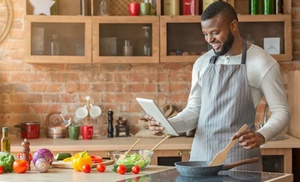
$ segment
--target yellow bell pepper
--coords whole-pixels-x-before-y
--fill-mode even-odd
[[[92,160],[91,155],[90,157],[86,151],[85,151],[80,153],[77,155],[76,153],[72,158],[72,166],[75,171],[81,172],[84,169],[82,169],[84,165],[90,165],[91,168],[92,166]]]

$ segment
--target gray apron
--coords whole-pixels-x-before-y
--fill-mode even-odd
[[[254,106],[247,78],[246,69],[246,60],[247,46],[245,40],[243,43],[243,50],[241,64],[231,65],[215,64],[218,58],[217,56],[213,56],[210,60],[208,67],[203,75],[202,84],[202,93],[201,97],[202,101],[197,130],[193,141],[190,161],[211,161],[216,154],[224,148],[229,143],[231,136],[235,134],[245,123],[254,131],[256,126],[254,126],[256,109]],[[261,158],[260,149],[258,148],[247,150],[237,144],[230,150],[226,159],[225,163],[231,163],[243,159],[257,157]],[[262,162],[252,164],[244,165],[234,168],[235,169],[261,171],[262,169]]]

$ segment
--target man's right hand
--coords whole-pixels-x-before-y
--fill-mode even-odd
[[[150,117],[146,117],[144,118],[148,120],[149,131],[150,130],[153,134],[158,135],[163,135],[164,126],[163,128],[160,124],[160,122],[156,121],[153,117],[149,116]]]

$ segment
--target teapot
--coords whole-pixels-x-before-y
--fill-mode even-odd
[[[63,138],[67,136],[68,132],[67,133],[67,128],[71,123],[71,119],[67,120],[65,120],[61,113],[62,112],[56,111],[52,112],[50,112],[46,117],[45,121],[47,132],[47,137],[52,138]]]

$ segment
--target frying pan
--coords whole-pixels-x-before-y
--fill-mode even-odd
[[[236,163],[218,165],[214,166],[209,166],[210,161],[197,161],[179,162],[175,162],[175,166],[178,172],[183,176],[195,177],[198,176],[210,176],[217,175],[218,172],[222,170],[228,170],[241,165],[253,163],[259,161],[259,158],[253,158],[251,159],[246,159],[235,162]]]

